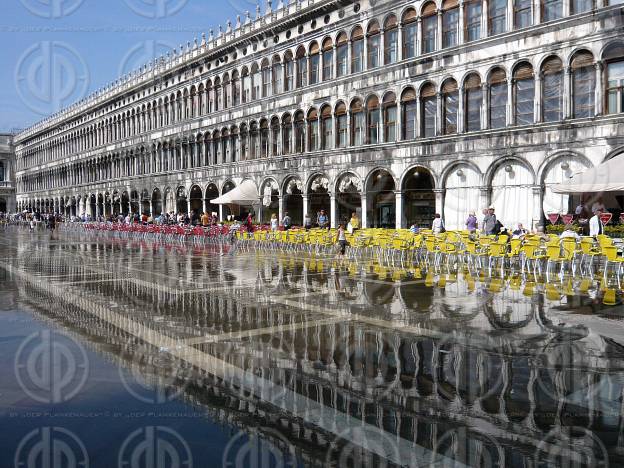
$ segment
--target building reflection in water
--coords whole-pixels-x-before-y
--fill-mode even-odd
[[[179,397],[206,410],[212,418],[247,430],[255,426],[278,445],[287,439],[310,464],[381,464],[367,443],[376,440],[407,441],[425,449],[417,455],[448,465],[456,462],[471,466],[620,466],[624,463],[623,374],[624,350],[617,336],[605,329],[595,330],[578,319],[605,320],[608,310],[602,310],[595,292],[606,287],[598,281],[579,286],[565,279],[557,285],[541,285],[530,278],[473,277],[467,272],[424,271],[396,272],[321,259],[250,253],[221,257],[208,249],[170,248],[147,243],[114,241],[82,241],[24,245],[0,272],[8,271],[43,320],[52,320],[150,386],[161,388],[162,398]],[[192,365],[169,347],[157,347],[117,326],[110,311],[141,325],[155,337],[164,336],[274,385],[254,392],[240,385],[240,376],[229,380]],[[360,432],[341,437],[344,428],[316,413],[317,409],[361,421]],[[303,401],[317,404],[293,414],[281,389],[304,397]],[[365,449],[350,443],[359,436]]]

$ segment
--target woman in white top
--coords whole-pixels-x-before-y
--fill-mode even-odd
[[[276,214],[274,212],[271,216],[270,224],[271,228],[272,231],[275,232],[278,230],[279,225],[279,221]]]
[[[432,229],[434,233],[435,235],[444,231],[444,223],[442,219],[440,214],[436,213],[432,224]]]

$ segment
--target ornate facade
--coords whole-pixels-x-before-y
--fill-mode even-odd
[[[622,7],[613,0],[477,0],[467,1],[308,0],[266,7],[209,37],[190,43],[16,136],[18,208],[95,215],[117,213],[204,210],[226,214],[228,209],[209,202],[249,178],[259,191],[255,212],[265,221],[271,212],[290,213],[295,223],[323,208],[329,211],[333,225],[358,210],[365,226],[427,225],[436,211],[442,214],[449,228],[462,227],[468,210],[494,205],[503,223],[535,226],[550,212],[565,213],[576,200],[552,193],[549,187],[582,170],[624,153],[624,52]]]
[[[14,212],[16,208],[15,195],[14,169],[15,161],[15,153],[13,145],[13,134],[0,134],[0,213]]]

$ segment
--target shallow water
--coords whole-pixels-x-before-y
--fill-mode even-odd
[[[624,310],[621,306],[621,291],[615,280],[555,278],[545,284],[535,277],[489,277],[460,272],[391,269],[365,264],[267,252],[243,252],[222,256],[218,247],[172,246],[62,233],[53,235],[10,229],[0,233],[0,436],[1,466],[67,466],[53,464],[57,455],[95,467],[237,466],[624,466],[624,422],[622,412],[624,384]],[[31,464],[52,459],[49,465]]]

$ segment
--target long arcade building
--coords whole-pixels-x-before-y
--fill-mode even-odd
[[[333,225],[358,210],[365,226],[427,226],[436,211],[442,214],[449,228],[462,227],[468,211],[493,205],[504,223],[540,224],[547,213],[568,213],[579,200],[552,193],[550,186],[585,169],[624,154],[624,7],[614,0],[474,0],[470,1],[307,0],[280,2],[229,24],[217,34],[186,45],[16,136],[18,208],[96,216],[118,213],[204,210],[225,216],[232,207],[211,205],[211,201],[249,178],[259,193],[255,211],[262,220],[288,211],[296,223],[322,209],[328,210]]]

